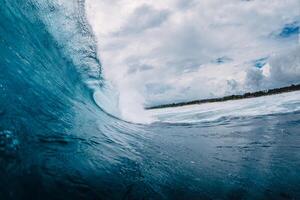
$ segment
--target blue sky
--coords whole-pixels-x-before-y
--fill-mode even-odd
[[[221,96],[229,94],[268,88],[300,82],[299,36],[300,14],[300,0],[254,0],[250,1],[234,0],[171,0],[158,1],[152,0],[86,0],[86,11],[90,23],[96,35],[105,77],[119,92],[120,102],[122,108],[133,104],[150,105]]]

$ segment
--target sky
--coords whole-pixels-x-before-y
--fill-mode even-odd
[[[300,49],[299,44],[300,0],[166,0],[162,1],[152,0],[86,0],[86,14],[96,37],[105,79],[118,91],[120,106],[131,108],[134,103],[140,107],[176,102],[215,97],[289,85],[300,82]]]

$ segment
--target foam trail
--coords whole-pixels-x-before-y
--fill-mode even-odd
[[[294,92],[276,95],[247,99],[230,101],[226,102],[210,103],[197,105],[193,105],[174,108],[170,108],[150,110],[151,115],[164,122],[177,123],[189,123],[206,122],[218,120],[222,118],[240,117],[247,116],[257,116],[273,114],[279,114],[293,112],[300,110],[300,105],[299,101],[300,97],[300,92],[296,91],[298,92]]]

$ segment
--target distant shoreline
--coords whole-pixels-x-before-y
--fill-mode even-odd
[[[278,88],[266,90],[259,91],[250,93],[250,92],[240,95],[233,95],[216,98],[198,100],[176,103],[166,104],[154,106],[146,107],[145,109],[149,110],[153,109],[157,109],[174,107],[178,107],[190,105],[195,105],[207,103],[217,102],[221,102],[233,100],[238,100],[243,99],[254,98],[258,97],[267,96],[285,93],[289,92],[298,91],[300,90],[300,84],[295,85],[293,83],[292,85],[285,87]]]

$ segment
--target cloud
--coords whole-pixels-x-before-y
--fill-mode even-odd
[[[255,90],[259,90],[259,89],[263,83],[265,77],[264,76],[262,72],[262,70],[255,68],[250,68],[247,72],[246,80],[245,82],[247,89],[251,91]]]
[[[294,48],[288,49],[283,53],[275,54],[270,57],[269,62],[264,64],[263,68],[251,68],[247,71],[245,84],[247,89],[252,91],[254,90],[274,88],[278,87],[287,86],[293,84],[299,84],[300,80],[300,46]]]
[[[299,60],[294,50],[299,44],[297,38],[298,37],[300,16],[299,12],[300,2],[296,0],[251,1],[231,0],[205,0],[201,1],[191,0],[167,0],[163,1],[145,0],[129,0],[107,1],[86,0],[88,17],[99,43],[99,49],[106,79],[112,82],[123,97],[130,98],[126,93],[126,88],[138,95],[138,102],[149,105],[220,96],[231,93],[239,93],[250,90],[263,89],[267,87],[279,86],[299,81]],[[292,56],[285,52],[293,52]]]
[[[293,84],[298,83],[300,82],[300,47],[298,46],[278,55],[274,55],[270,62],[270,67],[271,65],[270,72],[270,82],[274,84],[276,86]]]
[[[124,36],[132,34],[138,34],[149,29],[154,28],[159,26],[165,21],[168,19],[169,13],[168,11],[164,9],[160,10],[157,10],[149,5],[144,4],[135,9],[133,13],[128,17],[128,19],[124,25],[122,26],[120,30],[113,34],[113,35],[118,36]]]

